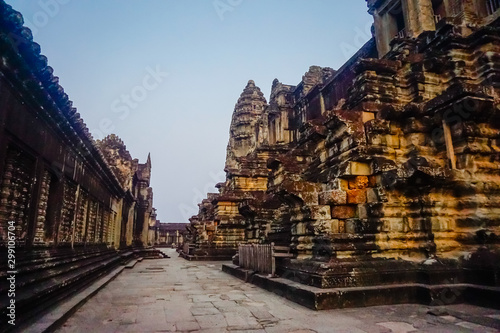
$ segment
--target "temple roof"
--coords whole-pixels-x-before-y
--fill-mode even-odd
[[[43,110],[63,133],[66,140],[74,147],[81,158],[88,161],[116,191],[123,195],[123,191],[118,180],[110,168],[83,120],[59,82],[59,78],[53,75],[54,69],[49,66],[47,57],[41,54],[41,46],[33,41],[33,36],[31,30],[23,25],[24,21],[23,16],[4,1],[0,0],[0,48],[2,52],[2,59],[1,66],[6,78],[18,89],[20,93],[25,94],[41,105]]]
[[[256,86],[254,81],[253,80],[249,80],[246,86],[240,96],[236,104],[235,109],[236,110],[238,110],[244,106],[251,104],[253,102],[258,102],[267,103],[263,93],[261,92],[260,88]]]
[[[158,225],[159,229],[164,231],[173,232],[177,231],[182,232],[186,231],[186,226],[190,225],[188,224],[190,223],[163,223],[159,222]]]

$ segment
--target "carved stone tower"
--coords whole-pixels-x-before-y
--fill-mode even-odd
[[[258,143],[267,140],[267,129],[260,120],[264,112],[267,103],[259,87],[256,86],[253,80],[250,80],[237,101],[233,114],[230,130],[230,137],[227,149],[226,170],[237,168],[237,158],[246,156],[255,150]]]

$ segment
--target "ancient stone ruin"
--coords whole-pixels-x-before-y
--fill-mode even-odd
[[[500,277],[500,3],[496,0],[367,0],[369,11],[374,16],[373,37],[338,70],[311,66],[296,86],[273,81],[269,101],[252,80],[248,82],[236,104],[231,124],[225,169],[227,178],[199,204],[199,214],[191,218],[181,255],[190,260],[234,259],[234,265],[224,265],[224,270],[314,309],[414,302],[435,305],[463,302],[499,307]],[[174,234],[157,220],[150,180],[152,169],[150,156],[143,164],[131,156],[122,140],[114,135],[95,141],[33,39],[31,31],[23,26],[22,15],[0,0],[0,313],[5,319],[14,298],[18,322],[24,322],[136,256],[157,256],[147,245],[180,243],[179,228]],[[15,275],[16,298],[6,297],[11,286],[6,274]],[[10,250],[15,250],[15,264],[9,258]]]
[[[97,140],[96,143],[98,147],[103,154],[109,166],[118,179],[122,188],[128,192],[123,201],[125,216],[122,217],[124,230],[121,234],[120,245],[123,247],[133,244],[137,246],[142,246],[152,242],[149,236],[149,226],[156,223],[156,209],[153,208],[153,192],[150,186],[151,168],[151,157],[148,155],[146,163],[142,164],[136,159],[132,159],[122,140],[115,135],[111,134],[102,140]],[[132,221],[135,223],[127,223],[128,221]],[[131,230],[125,231],[127,227]]]
[[[2,0],[0,4],[0,268],[0,310],[2,318],[6,318],[11,304],[7,296],[11,284],[6,277],[15,274],[15,303],[17,323],[22,323],[35,314],[108,272],[122,262],[127,262],[134,255],[158,256],[158,253],[144,248],[148,243],[149,225],[156,223],[156,214],[152,205],[153,195],[150,185],[151,159],[142,164],[136,159],[132,159],[123,142],[115,134],[98,141],[94,140],[84,122],[53,74],[53,69],[47,65],[47,58],[40,53],[40,45],[33,42],[31,30],[23,26],[23,17]],[[5,325],[0,331],[9,328]]]
[[[156,220],[156,223],[149,228],[151,234],[149,238],[152,242],[152,244],[158,247],[162,247],[181,248],[184,243],[184,238],[187,233],[186,227],[188,226],[188,223],[163,223],[159,221],[161,220]]]
[[[269,102],[252,80],[248,82],[234,109],[226,160],[226,181],[218,185],[219,193],[209,195],[200,205],[199,214],[191,218],[190,247],[183,253],[188,259],[227,258],[236,253],[239,244],[270,244],[288,248],[294,258],[277,259],[276,274],[301,284],[324,288],[349,288],[338,294],[304,291],[304,295],[297,292],[297,285],[254,276],[254,282],[313,308],[326,308],[387,303],[418,302],[433,304],[465,301],[498,306],[500,262],[500,61],[500,12],[496,1],[465,0],[417,1],[367,0],[369,11],[374,16],[373,37],[356,54],[337,70],[312,66],[296,87],[273,81]],[[248,277],[236,268],[227,266],[228,271]],[[453,297],[445,297],[451,290]]]

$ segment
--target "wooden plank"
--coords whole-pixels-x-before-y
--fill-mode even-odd
[[[273,257],[290,258],[294,257],[294,255],[290,253],[274,253]]]
[[[273,251],[271,251],[271,270],[270,275],[274,277],[276,273],[276,262]]]
[[[243,267],[243,257],[244,255],[243,250],[243,246],[239,245],[238,248],[238,266]]]
[[[288,251],[286,252],[290,251],[290,247],[286,246],[275,246],[273,247],[275,251]]]
[[[239,261],[240,267],[257,271],[264,274],[272,274],[274,265],[273,250],[272,244],[246,244],[244,245],[240,244],[238,248],[239,254]]]
[[[267,248],[267,264],[266,273],[271,274],[272,274],[272,259],[273,261],[272,254],[272,248],[270,244]]]

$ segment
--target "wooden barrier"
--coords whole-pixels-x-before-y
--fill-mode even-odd
[[[190,243],[186,242],[184,242],[183,247],[183,253],[187,254],[191,254],[189,252],[190,247]]]
[[[272,244],[240,244],[238,248],[239,254],[239,266],[243,268],[252,270],[262,274],[268,274],[274,277],[276,270],[276,262],[275,258],[281,257],[282,258],[288,258],[293,257],[293,254],[289,253],[290,248],[285,246],[275,246],[273,242]]]

